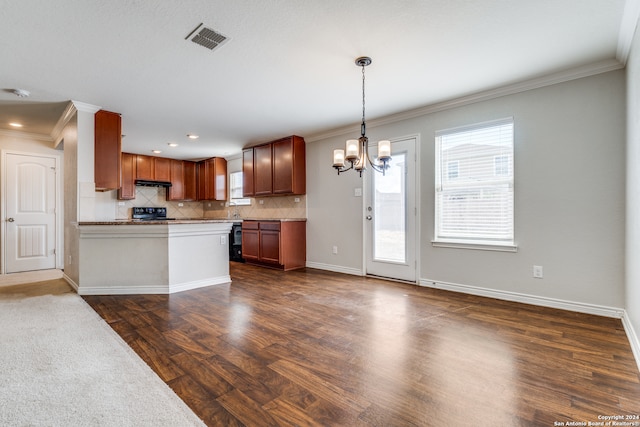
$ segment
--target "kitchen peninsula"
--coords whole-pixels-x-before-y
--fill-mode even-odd
[[[152,294],[168,294],[211,285],[230,283],[229,266],[228,236],[233,222],[227,220],[200,219],[196,220],[170,220],[148,221],[120,220],[96,222],[81,222],[76,225],[79,231],[79,281],[76,285],[77,292],[81,295]]]

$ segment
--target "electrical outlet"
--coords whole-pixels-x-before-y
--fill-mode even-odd
[[[362,188],[355,188],[354,191],[354,197],[362,197]]]
[[[180,207],[183,207],[184,205],[184,203],[178,203],[179,208]]]
[[[338,254],[338,248],[337,246],[333,246],[332,251],[333,254]]]
[[[264,204],[264,200],[259,200],[259,204],[262,205]]]
[[[118,206],[125,206],[125,202],[120,201],[119,203],[118,201]]]
[[[534,265],[533,268],[533,277],[536,278],[542,279],[543,277],[543,268],[542,266]]]
[[[299,203],[300,202],[300,198],[299,197],[295,197],[294,200],[295,203]]]
[[[220,238],[220,245],[225,245],[227,242],[227,236],[225,235],[221,235]]]

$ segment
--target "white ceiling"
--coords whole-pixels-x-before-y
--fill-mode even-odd
[[[625,0],[334,0],[312,1],[288,0],[179,0],[91,0],[23,1],[0,0],[0,132],[9,133],[8,121],[25,121],[24,132],[49,136],[68,99],[78,101],[123,114],[123,151],[151,154],[152,148],[163,149],[162,156],[187,159],[235,155],[243,146],[294,134],[307,137],[359,122],[361,113],[361,71],[354,63],[355,58],[366,54],[374,60],[366,70],[366,101],[368,120],[602,61],[624,61],[624,45],[630,41],[624,30]],[[227,43],[212,52],[184,38],[200,23],[229,37]],[[30,98],[19,98],[10,92],[16,87],[31,91]],[[201,135],[195,142],[185,138],[189,132]],[[176,148],[168,148],[169,141],[181,144]]]

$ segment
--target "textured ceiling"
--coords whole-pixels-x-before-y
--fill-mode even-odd
[[[363,54],[374,58],[367,70],[367,118],[380,117],[573,68],[616,58],[625,7],[625,0],[365,0],[306,2],[291,0],[229,2],[220,0],[136,1],[59,0],[54,2],[0,0],[0,130],[8,129],[7,122],[22,118],[25,132],[48,135],[64,109],[63,101],[76,100],[123,114],[124,151],[148,153],[154,148],[163,150],[162,156],[187,159],[234,155],[244,146],[292,134],[307,136],[358,123],[361,112],[361,72],[352,61]],[[212,51],[184,39],[200,22],[230,38],[224,45]],[[19,87],[31,92],[30,98],[18,98],[8,90]],[[186,133],[199,133],[199,141],[187,140]],[[177,142],[180,147],[169,149],[168,142]]]

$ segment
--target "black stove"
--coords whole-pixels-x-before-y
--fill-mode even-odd
[[[166,207],[134,207],[132,217],[133,220],[146,221],[156,221],[175,220],[175,218],[167,218]]]

